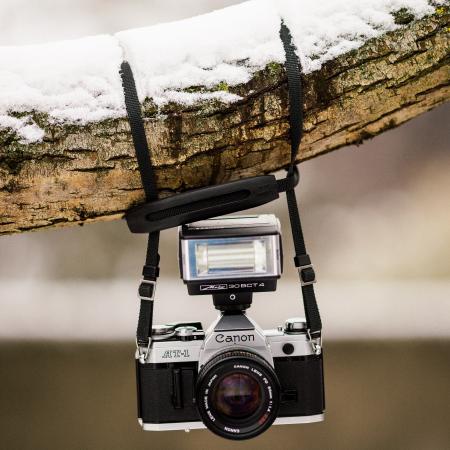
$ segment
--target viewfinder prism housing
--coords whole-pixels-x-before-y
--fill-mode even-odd
[[[246,292],[256,292],[275,291],[278,279],[282,272],[282,250],[280,224],[278,219],[273,215],[234,216],[222,217],[197,222],[179,227],[180,247],[179,252],[180,272],[190,295],[221,294],[232,293],[236,295]]]

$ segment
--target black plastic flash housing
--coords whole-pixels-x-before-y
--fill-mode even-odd
[[[282,271],[282,253],[280,223],[274,215],[248,215],[221,217],[197,222],[181,226],[179,230],[179,259],[181,276],[187,286],[190,295],[223,294],[237,294],[247,292],[259,292],[274,291]]]

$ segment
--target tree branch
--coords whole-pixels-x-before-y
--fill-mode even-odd
[[[449,17],[447,9],[439,8],[437,13],[371,40],[362,47],[326,63],[321,70],[305,76],[305,135],[297,160],[302,161],[350,144],[358,144],[449,100]],[[16,233],[55,226],[121,218],[126,210],[144,199],[127,120],[120,119],[82,126],[50,124],[45,115],[34,113],[32,118],[46,131],[43,143],[25,145],[20,143],[12,131],[0,130],[0,234]],[[277,64],[270,64],[247,84],[234,87],[220,86],[243,97],[241,101],[228,105],[212,102],[188,108],[172,104],[157,112],[150,100],[145,103],[146,128],[162,196],[182,190],[275,171],[287,165],[289,157],[287,84],[283,67]]]

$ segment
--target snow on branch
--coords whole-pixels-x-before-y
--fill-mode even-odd
[[[402,26],[401,16],[414,20],[434,12],[437,3],[425,0],[280,0],[255,0],[182,21],[122,32],[112,36],[100,36],[43,45],[16,47],[0,47],[0,128],[9,130],[23,143],[41,142],[46,135],[39,125],[39,114],[47,115],[50,122],[82,125],[125,116],[119,68],[124,58],[130,62],[135,73],[141,102],[149,98],[158,109],[170,103],[191,106],[202,102],[215,101],[230,103],[240,100],[240,96],[230,92],[227,88],[249,82],[254,74],[272,63],[283,63],[284,54],[279,37],[280,20],[284,20],[292,31],[302,62],[305,74],[316,71],[326,62],[363,45],[367,40]]]

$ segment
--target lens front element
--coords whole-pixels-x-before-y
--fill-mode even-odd
[[[228,439],[239,440],[255,437],[267,429],[277,417],[279,405],[279,383],[273,369],[264,359],[253,353],[241,350],[231,350],[218,355],[205,365],[200,372],[197,387],[197,399],[200,416],[207,427],[213,432]]]
[[[250,375],[241,372],[237,372],[224,376],[217,384],[213,397],[213,402],[218,413],[230,418],[237,419],[248,417],[252,415],[257,410],[261,403],[262,397],[262,391],[257,379]]]

